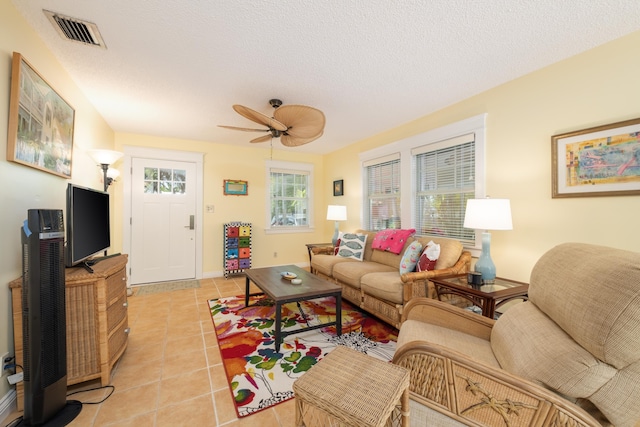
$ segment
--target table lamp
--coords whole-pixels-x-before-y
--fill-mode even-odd
[[[494,283],[496,276],[496,268],[490,256],[490,247],[491,235],[488,230],[512,230],[512,219],[509,199],[492,199],[488,197],[484,199],[469,199],[467,202],[464,222],[463,226],[466,228],[485,230],[482,233],[482,252],[478,260],[475,265],[475,271],[482,274],[483,283]]]
[[[339,221],[345,221],[347,218],[347,213],[346,206],[338,205],[328,205],[327,216],[327,220],[331,220],[335,221],[335,227],[334,234],[332,240],[332,245],[336,246],[339,235]]]

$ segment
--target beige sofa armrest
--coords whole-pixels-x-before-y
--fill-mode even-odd
[[[463,251],[455,265],[445,269],[405,273],[400,276],[404,286],[403,295],[404,304],[416,297],[426,296],[432,298],[436,298],[436,293],[433,284],[429,282],[430,278],[464,273],[469,272],[471,260],[471,253],[467,251]]]
[[[491,331],[496,320],[494,320],[444,302],[428,298],[414,298],[405,305],[402,315],[401,322],[409,319],[416,320],[431,324],[466,333],[486,340],[490,339]]]
[[[512,375],[506,371],[481,364],[458,352],[424,341],[411,341],[397,350],[394,356],[393,362],[410,370],[410,398],[430,409],[469,426],[509,426],[513,427],[528,426],[542,427],[551,426],[569,426],[602,427],[598,422],[582,409],[552,392],[522,378]],[[421,420],[411,420],[422,425]]]

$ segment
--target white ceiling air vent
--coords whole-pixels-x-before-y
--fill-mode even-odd
[[[104,42],[96,24],[63,15],[47,10],[42,10],[62,38],[100,48],[106,49],[106,45]]]

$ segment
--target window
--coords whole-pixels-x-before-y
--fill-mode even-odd
[[[312,223],[311,213],[312,209],[312,178],[313,166],[308,164],[300,163],[267,161],[267,182],[269,183],[268,200],[267,230],[274,232],[280,231],[285,232],[308,230]]]
[[[415,228],[417,235],[447,237],[461,241],[472,253],[481,247],[481,233],[463,228],[466,200],[485,196],[485,146],[486,113],[378,147],[360,154],[363,186],[362,209],[363,229]]]
[[[401,228],[401,215],[400,202],[401,198],[400,187],[400,158],[399,153],[382,158],[375,159],[364,163],[365,170],[364,174],[366,194],[365,213],[365,221],[364,228],[371,230],[380,230],[389,228],[393,228],[397,229]]]
[[[470,134],[437,143],[413,149],[412,154],[415,158],[416,171],[415,178],[416,195],[415,200],[415,213],[417,234],[446,237],[458,240],[471,245],[475,244],[475,231],[463,228],[464,218],[467,200],[475,197],[475,148],[474,135]]]
[[[164,194],[168,193],[179,194],[184,194],[186,191],[186,170],[169,169],[150,167],[144,167],[144,193],[150,194],[153,193],[160,193]]]

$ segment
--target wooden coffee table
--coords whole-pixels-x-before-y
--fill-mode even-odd
[[[278,353],[282,340],[288,335],[334,325],[338,336],[342,335],[341,312],[342,299],[341,294],[341,287],[318,277],[294,265],[287,265],[283,266],[270,267],[245,270],[246,277],[245,306],[249,306],[249,296],[265,294],[275,302],[275,349]],[[295,301],[301,311],[300,301],[305,301],[327,296],[336,298],[336,320],[292,331],[282,331],[282,305]],[[281,273],[286,271],[295,273],[302,283],[294,286],[291,281],[282,277]],[[250,281],[254,282],[263,292],[250,294]]]
[[[528,284],[508,279],[497,277],[494,283],[480,286],[474,286],[467,283],[467,274],[459,274],[457,275],[436,277],[428,279],[433,283],[439,300],[442,295],[449,294],[460,296],[468,300],[482,309],[482,315],[490,318],[494,318],[496,308],[509,301],[516,299],[528,300]]]

